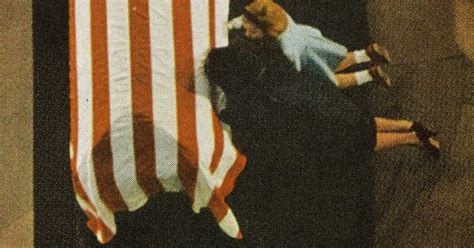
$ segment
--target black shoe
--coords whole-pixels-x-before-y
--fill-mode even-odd
[[[411,127],[410,126],[410,131],[418,133],[423,134],[426,136],[431,137],[438,135],[439,132],[434,130],[432,130],[426,127],[422,124],[420,122],[414,121]]]
[[[372,63],[377,65],[388,64],[391,62],[391,58],[389,53],[387,49],[384,47],[376,43],[371,43],[366,49],[367,54],[371,60]]]
[[[387,87],[391,87],[392,85],[391,80],[389,75],[383,71],[382,67],[378,65],[374,65],[369,68],[369,73],[372,77],[373,78],[373,82],[377,84],[377,85],[381,85]]]
[[[415,121],[409,130],[415,132],[415,133],[421,144],[421,146],[425,148],[426,150],[434,155],[439,155],[441,151],[439,147],[435,146],[430,140],[430,139],[438,134],[438,132],[433,130],[431,130],[426,127],[420,123]]]

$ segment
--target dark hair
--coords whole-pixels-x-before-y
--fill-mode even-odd
[[[265,64],[261,57],[260,57],[248,50],[236,47],[226,47],[224,48],[220,48],[212,49],[209,53],[204,68],[210,83],[213,84],[223,85],[255,80],[257,76],[256,72],[265,67]]]
[[[218,84],[236,83],[246,81],[253,82],[258,81],[264,68],[272,64],[284,70],[292,68],[291,64],[282,51],[278,43],[274,39],[266,38],[259,40],[251,40],[240,36],[236,41],[228,47],[212,49],[208,54],[205,65],[205,72],[211,84]]]

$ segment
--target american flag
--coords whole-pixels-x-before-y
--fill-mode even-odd
[[[156,193],[186,191],[196,212],[205,207],[209,207],[223,231],[232,237],[241,238],[241,233],[237,221],[224,199],[232,191],[236,179],[245,166],[246,158],[235,149],[227,132],[223,130],[209,100],[209,86],[203,71],[203,61],[209,49],[227,45],[227,19],[230,0],[70,0],[70,45],[71,161],[72,179],[77,201],[89,218],[87,225],[94,232],[101,243],[109,242],[116,232],[114,213],[121,211],[133,211],[143,206]]]

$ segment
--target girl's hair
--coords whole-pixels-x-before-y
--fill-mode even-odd
[[[285,31],[288,25],[288,20],[286,12],[281,6],[271,0],[255,0],[249,4],[245,7],[243,15],[262,29],[269,36],[275,38],[280,34]]]

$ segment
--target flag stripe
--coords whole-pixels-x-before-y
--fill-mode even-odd
[[[98,236],[98,240],[103,244],[108,242],[112,239],[115,234],[101,219],[95,218],[93,214],[91,212],[85,211],[86,215],[87,216],[89,220],[87,223],[88,228]]]
[[[239,153],[233,148],[232,148],[237,155],[235,160],[232,166],[226,174],[222,183],[222,185],[220,185],[219,190],[220,194],[225,197],[226,196],[232,191],[235,185],[235,181],[236,181],[238,177],[245,167],[246,161],[246,157]]]
[[[81,8],[75,8],[76,33],[77,71],[77,88],[78,92],[77,97],[78,98],[77,102],[78,116],[81,119],[77,121],[78,128],[77,147],[76,151],[77,161],[76,166],[78,173],[79,180],[83,186],[86,193],[89,197],[93,196],[92,192],[96,186],[89,183],[90,176],[93,172],[88,165],[92,148],[92,93],[91,50],[90,16],[89,0],[81,1],[85,6]]]
[[[83,7],[78,7],[80,3],[76,2],[75,8],[76,54],[77,76],[77,98],[78,120],[77,122],[78,130],[76,154],[76,166],[78,173],[78,177],[81,184],[84,188],[85,194],[91,198],[95,195],[90,193],[97,187],[89,182],[90,177],[95,177],[93,168],[89,167],[91,162],[92,138],[92,92],[91,57],[90,9],[89,7],[90,3],[89,0],[82,0]]]
[[[78,102],[77,69],[77,65],[76,38],[76,29],[75,0],[70,1],[69,9],[70,21],[69,25],[70,49],[70,106],[71,110],[70,112],[71,134],[71,144],[70,148],[71,160],[71,170],[73,185],[75,192],[86,201],[89,206],[95,211],[95,206],[91,202],[85,191],[83,186],[79,178],[79,174],[77,169],[78,145]]]
[[[224,134],[224,149],[223,151],[222,158],[219,162],[219,165],[213,175],[216,181],[216,187],[221,187],[226,175],[233,166],[234,165],[237,158],[237,153],[233,147],[232,146],[230,138],[228,134]]]
[[[108,206],[114,211],[128,209],[116,185],[113,172],[112,150],[109,136],[102,140],[109,126],[110,116],[110,110],[109,95],[102,92],[109,92],[109,81],[107,37],[107,27],[106,4],[106,0],[97,0],[91,6],[91,22],[92,60],[93,104],[93,144],[100,144],[99,146],[95,146],[93,150],[93,157],[95,172],[97,179],[97,183],[101,197]]]
[[[177,103],[175,69],[173,30],[172,5],[171,1],[152,1],[149,7],[150,11],[150,22],[151,54],[153,90],[153,110],[155,130],[155,147],[157,174],[163,186],[166,191],[180,191],[182,186],[177,174],[178,154],[178,145],[176,141],[178,140],[177,115]]]
[[[189,92],[194,92],[194,65],[192,41],[191,18],[190,9],[190,1],[173,1],[173,27],[175,54],[176,82],[177,86],[176,91],[177,95],[178,133],[179,152],[178,161],[178,170],[179,176],[188,193],[190,198],[194,201],[194,191],[197,173],[198,157],[198,152],[196,132],[196,116],[195,95]]]
[[[231,237],[239,239],[242,239],[242,234],[236,220],[235,216],[230,208],[227,208],[227,212],[225,216],[219,221],[219,225],[223,231]]]
[[[111,240],[114,235],[115,235],[116,231],[115,223],[113,218],[113,214],[109,211],[104,211],[108,213],[103,214],[103,216],[109,216],[108,225],[101,217],[100,219],[97,211],[91,209],[87,203],[81,198],[76,196],[76,198],[79,204],[86,214],[88,218],[87,227],[88,225],[89,229],[95,233],[101,243],[105,243]]]
[[[215,190],[212,194],[212,197],[210,201],[209,202],[209,208],[211,208],[213,214],[218,222],[222,221],[222,220],[225,216],[227,213],[228,209],[229,209],[227,205],[224,201],[223,197],[216,191]]]
[[[148,1],[136,0],[129,0],[130,35],[131,47],[132,96],[133,112],[142,114],[153,123],[152,94],[151,65],[150,37]],[[136,164],[136,170],[138,182],[146,194],[149,195],[163,189],[156,175],[155,157],[154,130],[150,129],[150,133],[143,133],[144,129],[138,121],[134,121],[134,128],[135,140],[134,140]]]
[[[76,54],[77,76],[77,107],[78,113],[77,128],[78,130],[76,154],[76,165],[79,181],[83,187],[85,195],[84,199],[90,199],[94,207],[98,208],[97,203],[101,201],[97,193],[97,188],[92,157],[93,137],[92,130],[93,126],[92,121],[93,117],[92,108],[92,81],[91,36],[90,27],[91,23],[90,18],[90,0],[82,0],[81,3],[76,2],[75,9]],[[82,7],[77,7],[81,5],[82,3]]]
[[[211,118],[212,118],[213,125],[213,129],[215,136],[215,147],[216,147],[212,158],[212,162],[210,167],[210,171],[213,175],[217,169],[222,157],[224,148],[223,136],[222,131],[219,120],[215,114],[212,114]]]
[[[113,159],[113,173],[118,189],[124,200],[129,210],[134,210],[140,207],[147,201],[147,197],[138,183],[136,173],[135,152],[133,126],[131,58],[130,49],[129,12],[128,0],[116,0],[112,1],[107,1],[107,16],[108,54],[110,77],[110,90],[101,93],[109,92],[110,96],[110,121],[111,139]]]
[[[146,0],[94,0],[91,7],[91,0],[70,0],[71,32],[71,167],[76,198],[79,204],[89,217],[88,225],[102,243],[109,241],[116,234],[115,212],[127,210],[132,211],[144,205],[152,194],[163,191],[187,191],[195,211],[209,206],[222,230],[232,237],[241,236],[235,217],[224,198],[232,189],[237,178],[244,166],[245,158],[234,149],[228,133],[224,132],[210,102],[210,89],[202,67],[209,48],[227,43],[227,31],[225,27],[229,1],[202,0],[198,1],[175,0],[152,1]]]
[[[216,20],[215,15],[215,0],[209,0],[209,29],[210,47],[213,48],[216,46],[216,35],[215,24]]]
[[[191,10],[192,38],[194,65],[194,71],[196,98],[196,117],[197,139],[199,150],[199,160],[196,184],[194,192],[194,198],[193,207],[196,212],[202,208],[207,206],[212,194],[213,182],[209,176],[209,167],[211,166],[213,154],[216,149],[215,144],[215,137],[212,126],[212,107],[208,99],[209,93],[209,86],[204,75],[203,64],[206,54],[210,46],[210,32],[209,27],[210,25],[208,0],[202,0],[198,2],[197,1],[191,2]]]
[[[210,167],[211,174],[212,172],[213,174],[216,170],[220,160],[221,160],[223,151],[223,139],[222,130],[218,119],[216,115],[212,112],[211,118],[213,127],[213,132],[215,136],[215,149]],[[210,47],[213,48],[216,46],[216,34],[215,25],[216,21],[215,10],[216,12],[215,0],[209,0],[209,27]]]
[[[81,199],[80,194],[76,195],[79,203],[86,212],[95,213],[95,219],[100,219],[111,233],[115,233],[115,221],[112,213],[105,205],[100,196],[95,173],[92,148],[93,146],[93,101],[92,70],[92,51],[91,8],[90,0],[81,0],[74,3],[74,7],[76,39],[77,79],[77,101],[78,117],[77,124],[78,128],[77,161],[76,165],[79,179],[87,197]],[[87,199],[90,199],[91,204],[88,204]]]
[[[216,8],[215,15],[215,32],[216,42],[215,47],[224,47],[228,45],[228,32],[227,23],[229,11],[229,0],[219,0],[217,1],[213,0],[215,4],[215,10]]]

